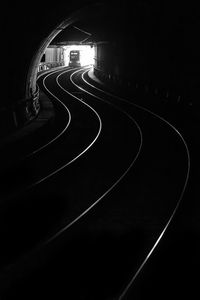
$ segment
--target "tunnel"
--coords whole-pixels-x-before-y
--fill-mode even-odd
[[[135,0],[63,1],[53,2],[35,1],[30,3],[18,2],[2,7],[4,22],[2,29],[2,94],[0,106],[0,183],[0,235],[2,242],[0,254],[0,290],[8,294],[8,300],[19,295],[20,299],[36,299],[40,290],[43,298],[52,296],[60,300],[62,291],[70,300],[147,299],[169,299],[172,294],[177,298],[195,291],[196,277],[194,270],[199,259],[197,254],[199,231],[199,193],[198,184],[200,143],[198,136],[200,111],[199,98],[200,94],[199,19],[197,7],[191,3],[168,1]]]
[[[83,41],[97,44],[95,63],[95,73],[112,81],[128,82],[135,85],[138,80],[142,87],[146,84],[157,87],[166,94],[168,89],[177,97],[194,98],[198,91],[197,83],[199,64],[196,35],[198,26],[197,17],[193,16],[194,8],[181,4],[181,6],[172,4],[151,4],[146,1],[135,1],[132,6],[128,3],[120,4],[111,1],[110,3],[99,2],[95,4],[89,3],[62,4],[54,9],[45,10],[45,5],[40,6],[39,12],[30,14],[28,9],[17,5],[15,9],[4,8],[8,16],[10,26],[6,26],[5,41],[9,39],[13,45],[6,48],[5,70],[9,73],[2,78],[5,94],[1,101],[2,121],[1,128],[5,127],[9,132],[34,118],[39,110],[38,92],[36,86],[37,67],[46,48],[54,39],[54,44],[58,46],[74,40],[79,43]],[[37,22],[34,21],[37,15]],[[2,131],[2,135],[7,134]],[[22,7],[23,12],[21,17]]]

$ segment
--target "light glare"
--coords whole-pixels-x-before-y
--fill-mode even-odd
[[[64,49],[64,61],[66,66],[70,65],[69,64],[69,59],[70,51],[73,50],[80,50],[80,62],[81,66],[92,65],[94,64],[94,47],[92,47],[89,45],[71,45],[69,46],[65,46]]]

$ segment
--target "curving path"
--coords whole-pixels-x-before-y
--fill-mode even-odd
[[[42,147],[29,157],[31,169],[35,166],[36,176],[20,189],[27,191],[14,200],[16,210],[11,218],[8,209],[9,227],[5,233],[5,244],[14,246],[21,243],[18,253],[30,250],[34,245],[38,245],[33,252],[24,259],[19,260],[10,270],[5,281],[8,288],[7,292],[9,296],[18,295],[25,300],[27,290],[35,289],[31,297],[36,297],[38,289],[42,295],[54,295],[59,298],[63,293],[70,299],[125,299],[127,293],[153,252],[157,247],[178,208],[186,187],[189,175],[190,163],[189,151],[183,137],[170,123],[150,111],[107,92],[87,75],[88,68],[74,70],[62,69],[51,72],[44,78],[43,85],[54,103],[60,101],[70,117],[63,133],[47,145]],[[13,286],[10,274],[20,273],[22,285]],[[16,216],[22,218],[21,224],[13,230],[16,220]],[[25,274],[35,274],[26,279]],[[7,257],[7,262],[12,256],[11,252]],[[9,233],[9,244],[6,238]],[[24,238],[28,236],[24,244]],[[21,216],[26,212],[26,216]]]
[[[77,88],[70,83],[65,90],[59,82],[61,74],[66,81],[69,71],[59,71],[48,74],[43,81],[54,104],[59,101],[70,117],[65,128],[59,136],[26,157],[23,164],[15,165],[11,177],[3,176],[8,188],[8,197],[7,189],[3,191],[8,202],[2,210],[3,215],[1,237],[3,246],[1,250],[2,257],[1,266],[9,271],[7,277],[9,283],[9,273],[17,266],[22,267],[20,256],[27,252],[35,245],[43,245],[46,237],[47,243],[61,233],[64,227],[71,225],[111,191],[119,182],[138,156],[141,146],[141,133],[136,123],[119,109],[107,108],[107,105],[103,106],[98,113],[93,107],[82,100],[82,95],[77,96]],[[130,148],[127,155],[121,161],[121,156],[124,151],[127,153],[126,147]],[[108,119],[112,112],[112,122]],[[130,135],[134,140],[134,144],[130,140]],[[25,171],[22,178],[21,171]]]

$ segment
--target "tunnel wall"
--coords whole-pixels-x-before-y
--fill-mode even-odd
[[[64,66],[64,51],[63,47],[51,46],[49,48],[48,46],[43,55],[38,67],[38,72],[44,71],[49,69],[57,67]]]
[[[58,5],[53,5],[46,1],[41,1],[37,0],[32,3],[20,2],[7,3],[2,6],[1,14],[3,19],[4,27],[2,30],[1,38],[4,46],[4,51],[1,62],[1,68],[3,75],[1,78],[2,89],[0,105],[0,137],[22,126],[36,117],[39,111],[40,105],[38,99],[38,92],[36,84],[38,65],[45,49],[57,33],[61,32],[68,23],[63,24],[64,19],[68,22],[72,21],[74,12],[80,10],[93,1],[60,1]]]
[[[116,25],[116,30],[115,39],[108,41],[110,42],[97,43],[96,49],[94,73],[101,79],[112,84],[121,85],[125,88],[139,86],[143,88],[152,89],[156,92],[160,93],[161,97],[171,95],[171,100],[175,102],[180,100],[192,104],[199,111],[200,85],[200,55],[200,48],[198,44],[198,33],[200,29],[199,23],[199,19],[194,9],[181,5],[177,7],[170,5],[161,9],[153,6],[144,5],[141,9],[136,7],[136,20],[130,27],[126,23],[121,31]]]
[[[159,53],[156,55],[148,46],[144,52],[140,47],[140,45],[134,45],[130,43],[127,47],[122,47],[121,44],[105,43],[98,43],[96,46],[96,50],[94,70],[96,76],[100,79],[110,83],[126,87],[127,86],[133,86],[138,85],[142,87],[147,85],[152,88],[157,88],[164,91],[170,90],[174,92],[176,90],[177,93],[182,92],[180,91],[179,80],[177,70],[175,65],[173,65],[166,53]]]
[[[129,9],[124,18],[120,19],[120,13],[117,21],[108,25],[113,27],[112,34],[107,42],[97,43],[99,53],[95,65],[95,69],[99,76],[103,76],[120,84],[130,84],[138,82],[142,85],[146,83],[164,90],[169,89],[172,93],[176,94],[181,92],[187,99],[191,98],[193,102],[199,103],[200,60],[199,33],[199,16],[197,7],[193,8],[183,1],[175,8],[174,3],[165,5],[165,1],[154,1],[139,1],[140,5]],[[56,34],[62,31],[62,22],[75,11],[87,5],[93,4],[94,1],[62,1],[57,5],[50,5],[48,1],[35,1],[29,5],[23,2],[18,2],[3,4],[1,12],[4,24],[1,34],[2,43],[4,51],[1,62],[2,75],[1,80],[2,89],[0,105],[0,135],[7,131],[22,125],[35,117],[39,109],[38,97],[36,86],[37,66],[48,44]],[[122,1],[126,7],[126,1]],[[113,15],[115,7],[113,6]]]

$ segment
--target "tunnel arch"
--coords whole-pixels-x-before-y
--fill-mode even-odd
[[[29,68],[26,81],[26,98],[28,98],[32,96],[32,94],[36,92],[37,88],[36,84],[38,68],[39,63],[45,50],[56,36],[68,27],[70,26],[77,21],[81,20],[85,18],[92,13],[99,7],[104,4],[100,3],[92,3],[94,4],[87,5],[79,9],[77,9],[68,16],[51,31],[47,37],[43,39],[37,50],[33,56],[29,66]]]
[[[2,80],[2,84],[5,94],[2,98],[0,104],[0,135],[7,131],[7,128],[14,129],[17,127],[16,122],[22,124],[30,120],[29,115],[26,114],[27,107],[33,105],[33,98],[36,91],[37,68],[45,49],[57,35],[78,20],[86,20],[87,16],[92,14],[96,15],[106,11],[110,4],[112,16],[119,11],[119,18],[108,24],[106,18],[101,17],[106,37],[99,35],[97,42],[106,41],[113,42],[113,35],[120,34],[126,40],[134,35],[134,44],[132,56],[134,56],[134,62],[131,62],[135,70],[134,75],[152,79],[162,87],[163,82],[169,82],[167,89],[174,86],[179,81],[180,91],[183,86],[189,86],[189,90],[184,93],[194,98],[197,92],[199,96],[199,88],[194,86],[194,81],[198,83],[199,79],[199,62],[198,49],[197,45],[193,45],[196,39],[195,32],[196,25],[198,21],[194,19],[192,11],[180,7],[176,10],[174,5],[170,6],[154,5],[145,0],[144,1],[136,0],[133,5],[129,7],[126,0],[122,2],[112,0],[108,1],[104,0],[95,1],[95,3],[91,0],[59,2],[59,5],[48,5],[47,1],[41,2],[36,0],[31,8],[19,2],[15,7],[8,7],[3,15],[5,24],[9,22],[9,26],[5,26],[2,37],[4,53],[2,61],[2,70],[6,70]],[[112,47],[110,47],[110,54],[120,52],[122,48],[123,38],[122,41],[114,40]],[[116,78],[115,69],[107,74],[109,78],[114,73],[114,81]],[[122,67],[121,76],[123,77],[125,72]],[[124,35],[128,29],[131,35]],[[110,28],[110,24],[114,26],[114,31]],[[164,68],[163,76],[159,75]],[[144,18],[140,20],[140,15],[144,15]],[[114,42],[118,43],[116,48]],[[147,49],[149,44],[151,49]],[[125,77],[123,81],[127,81]],[[146,38],[146,45],[144,41]]]
[[[39,96],[39,91],[37,88],[37,77],[38,65],[46,48],[57,35],[78,20],[85,18],[92,13],[102,5],[104,1],[96,2],[89,0],[70,2],[67,1],[61,2],[57,5],[53,5],[47,6],[47,2],[36,1],[32,7],[25,6],[21,3],[13,7],[5,7],[4,16],[6,25],[9,19],[9,24],[3,32],[2,39],[4,43],[3,52],[4,56],[1,63],[4,74],[2,81],[2,85],[4,92],[0,102],[0,138],[3,138],[13,132],[21,128],[31,121],[36,118],[40,111],[41,106]]]

